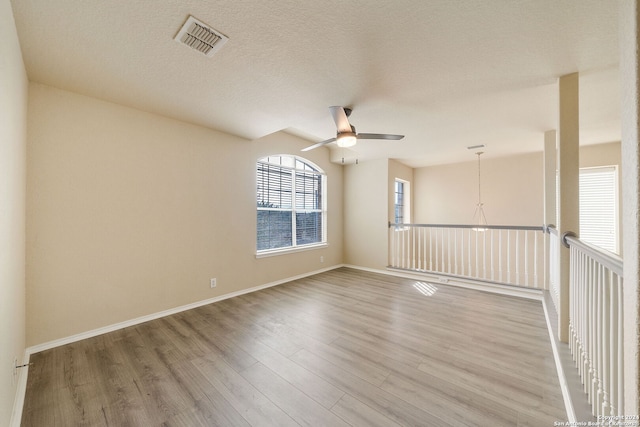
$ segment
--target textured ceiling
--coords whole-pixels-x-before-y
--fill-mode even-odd
[[[382,157],[396,158],[413,167],[475,159],[466,146],[486,143],[487,157],[542,150],[543,132],[557,127],[557,77],[580,71],[581,141],[585,144],[620,140],[617,21],[617,2],[597,0],[348,0],[250,0],[12,0],[24,60],[30,80],[255,139],[282,129],[316,142],[335,136],[335,128],[327,107],[337,105],[354,107],[350,120],[359,132],[406,134],[404,141],[361,141],[345,156],[363,160]],[[230,40],[210,59],[172,39],[190,14],[228,36]]]

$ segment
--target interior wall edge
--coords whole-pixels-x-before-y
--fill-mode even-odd
[[[19,371],[16,390],[15,399],[9,426],[12,427],[20,427],[25,400],[27,383],[30,355],[26,349],[21,362],[23,366]]]

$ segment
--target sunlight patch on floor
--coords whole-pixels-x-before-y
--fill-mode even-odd
[[[435,285],[425,282],[417,282],[413,284],[413,287],[417,290],[422,294],[426,296],[431,296],[435,294],[438,289]]]

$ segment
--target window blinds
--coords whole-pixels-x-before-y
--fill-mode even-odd
[[[579,184],[580,190],[579,194],[580,204],[580,238],[587,242],[613,252],[617,252],[617,218],[618,214],[617,205],[617,167],[608,167],[588,168],[580,169]]]
[[[315,168],[299,159],[288,156],[270,156],[257,161],[257,251],[265,251],[318,243],[325,241],[324,223],[325,219],[323,194],[325,190],[324,185],[324,175]]]

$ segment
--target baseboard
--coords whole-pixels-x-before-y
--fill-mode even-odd
[[[146,322],[220,301],[271,287],[324,272],[339,268],[344,266],[343,263],[322,269],[294,276],[257,286],[226,294],[216,297],[176,307],[129,320],[106,326],[59,339],[32,346],[26,349],[27,357],[36,353],[107,333]]]
[[[576,412],[574,408],[563,366],[554,333],[546,298],[542,298],[542,303],[544,312],[551,345],[560,385],[564,401],[568,421],[571,425],[575,425],[577,421]]]
[[[19,369],[19,375],[18,375],[16,391],[9,427],[20,427],[24,404],[29,366],[28,366],[30,355],[29,353],[25,352],[21,364],[26,366]]]
[[[345,267],[376,273],[417,280],[428,280],[435,284],[453,286],[511,296],[535,300],[542,300],[543,296],[543,291],[539,289],[527,288],[498,284],[487,282],[461,278],[452,276],[445,276],[426,273],[419,273],[401,269],[397,269],[389,267],[385,270],[375,269],[353,265],[345,265]]]

